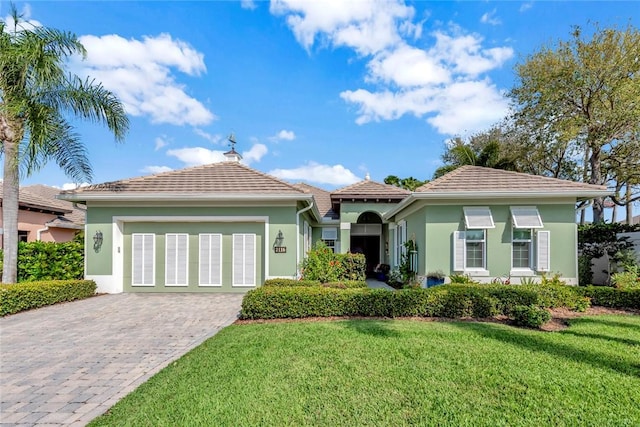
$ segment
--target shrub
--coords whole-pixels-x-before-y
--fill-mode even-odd
[[[602,286],[590,286],[586,287],[582,287],[578,289],[583,296],[589,298],[593,305],[614,308],[619,308],[640,309],[640,289],[619,289]]]
[[[513,308],[513,319],[515,324],[519,326],[538,328],[542,325],[550,320],[551,316],[550,312],[543,308],[533,305],[526,306],[524,305],[520,305]]]
[[[34,242],[20,242],[18,248],[18,269],[17,274],[18,282],[25,282],[51,280],[79,280],[83,278],[84,274],[84,250],[82,244],[76,241],[60,243],[36,241]]]
[[[521,288],[535,292],[537,295],[536,305],[546,308],[564,307],[578,311],[585,311],[590,305],[590,300],[579,293],[577,287],[563,284],[559,284],[555,281],[547,281],[546,284],[532,285],[520,285]]]
[[[633,289],[635,288],[640,289],[640,268],[636,265],[630,265],[626,267],[624,272],[616,273],[612,276],[612,281],[615,288],[622,289]]]
[[[324,283],[319,286],[334,288],[346,289],[363,288],[368,288],[366,281],[362,280],[340,280],[340,281]]]
[[[60,302],[69,301],[86,298],[95,294],[96,288],[95,282],[88,280],[66,280],[62,281],[30,282],[6,285],[0,285],[0,315],[4,316],[26,310],[53,304]]]
[[[480,283],[478,282],[473,280],[469,275],[461,274],[453,274],[449,276],[450,282],[452,284],[471,284],[476,285]]]
[[[339,280],[362,281],[366,280],[366,257],[362,254],[347,253],[345,254],[335,254],[336,258],[342,263],[344,270],[343,275]]]
[[[302,275],[304,280],[309,280],[318,281],[322,283],[336,282],[346,280],[365,280],[366,266],[366,260],[363,254],[336,254],[321,241],[316,244],[314,248],[308,252],[306,257],[302,263]]]
[[[287,287],[310,286],[319,286],[321,282],[312,280],[301,280],[286,278],[273,278],[264,281],[264,286],[271,287]]]

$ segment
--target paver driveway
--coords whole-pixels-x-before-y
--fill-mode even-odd
[[[120,294],[99,296],[80,301],[56,305],[14,315],[0,319],[0,423],[7,425],[51,424],[56,425],[84,425],[102,413],[161,369],[235,320],[239,312],[242,298],[240,294]]]

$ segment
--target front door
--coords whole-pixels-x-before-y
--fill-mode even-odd
[[[366,259],[366,273],[368,277],[374,275],[374,270],[380,262],[380,236],[352,236],[350,243],[351,252],[364,254]]]

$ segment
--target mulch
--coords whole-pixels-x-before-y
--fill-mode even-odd
[[[243,319],[238,319],[233,323],[237,325],[256,324],[279,323],[303,323],[348,320],[410,320],[428,322],[452,322],[452,321],[512,324],[512,321],[506,316],[498,316],[490,318],[468,318],[456,319],[437,317],[405,317],[391,318],[385,317],[334,316],[328,317],[287,318],[283,319],[257,319],[253,320]],[[566,329],[569,325],[569,320],[585,316],[604,315],[640,315],[640,310],[630,309],[615,309],[603,307],[590,307],[584,312],[577,312],[564,308],[556,308],[548,310],[552,313],[552,320],[541,326],[540,330],[551,332]]]

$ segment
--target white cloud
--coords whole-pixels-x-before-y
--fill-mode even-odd
[[[436,58],[429,56],[426,51],[403,44],[393,51],[385,51],[375,56],[368,64],[369,73],[366,81],[373,82],[393,83],[402,87],[446,83],[451,79],[450,73]]]
[[[257,7],[255,1],[251,0],[241,0],[240,4],[242,9],[255,10]]]
[[[321,184],[328,184],[340,186],[352,184],[361,180],[349,170],[339,164],[333,166],[320,164],[313,162],[306,163],[306,165],[291,169],[274,169],[268,173],[279,178],[294,181],[306,181]]]
[[[533,1],[529,1],[529,2],[523,2],[519,9],[519,12],[524,12],[532,8],[533,6]]]
[[[163,148],[169,144],[169,143],[164,136],[160,136],[155,138],[155,151],[157,151]]]
[[[167,155],[174,157],[184,163],[186,167],[196,166],[227,161],[227,159],[223,154],[227,151],[217,150],[212,150],[202,147],[187,147],[183,148],[167,150]],[[242,152],[243,163],[248,165],[255,162],[259,162],[268,151],[267,147],[263,144],[255,143],[249,150]]]
[[[490,12],[484,13],[481,17],[480,22],[483,23],[493,25],[499,25],[502,23],[500,19],[496,16],[497,11],[498,10],[494,9]]]
[[[262,158],[268,152],[268,148],[263,144],[259,143],[255,143],[249,150],[242,152],[242,156],[243,158],[242,162],[248,165],[255,162],[259,162]]]
[[[24,3],[22,10],[18,14],[19,18],[17,27],[12,15],[8,15],[3,18],[3,22],[6,22],[5,32],[13,32],[15,28],[18,32],[21,30],[30,30],[36,27],[42,26],[41,22],[31,19],[31,7],[29,3]]]
[[[146,166],[140,171],[144,173],[155,174],[162,173],[172,171],[173,169],[167,166]]]
[[[213,144],[219,144],[222,140],[223,139],[221,135],[217,134],[211,134],[199,128],[194,128],[193,130],[195,134],[196,134],[207,140]]]
[[[90,184],[86,182],[82,182],[84,183],[64,183],[61,187],[62,190],[72,190],[83,187],[89,186]]]
[[[283,129],[273,136],[268,138],[270,139],[268,140],[275,141],[283,141],[281,140],[291,141],[295,140],[296,136],[294,132],[289,130],[285,130]]]
[[[101,36],[86,35],[79,38],[87,50],[87,57],[85,61],[76,56],[71,64],[79,75],[87,75],[95,79],[117,95],[124,104],[127,113],[136,116],[147,116],[155,123],[167,123],[177,125],[207,125],[217,117],[199,101],[188,94],[185,87],[177,82],[174,70],[193,76],[198,76],[207,71],[202,54],[185,42],[173,38],[168,34],[161,34],[155,37],[144,36],[142,40],[126,39],[116,34]]]
[[[380,51],[399,42],[402,36],[415,36],[420,34],[421,27],[411,23],[415,10],[398,0],[384,0],[336,1],[332,2],[322,1],[294,0],[273,0],[270,6],[270,10],[273,14],[286,16],[287,22],[299,43],[307,49],[311,48],[317,39],[336,47],[343,46],[352,48],[362,55],[369,55]]]
[[[224,151],[212,150],[201,147],[186,147],[186,148],[167,150],[167,155],[174,157],[183,162],[188,167],[193,166],[197,166],[225,161]]]
[[[273,0],[270,12],[284,17],[300,44],[308,49],[318,42],[331,47],[349,47],[361,56],[367,57],[367,72],[362,82],[370,86],[343,91],[340,95],[343,100],[357,107],[356,123],[363,124],[373,121],[398,119],[407,113],[425,119],[440,132],[456,134],[484,129],[503,117],[507,104],[502,93],[485,74],[500,67],[514,55],[513,49],[507,46],[486,47],[482,36],[467,32],[453,24],[429,34],[431,41],[421,39],[419,48],[412,39],[420,38],[424,21],[413,23],[415,10],[400,0],[328,2],[311,2],[303,0]],[[483,21],[496,25],[498,21],[495,10],[483,17]]]
[[[419,117],[430,115],[427,121],[441,134],[465,134],[482,130],[504,117],[508,108],[508,102],[489,80],[475,81],[457,82],[445,87],[439,88],[423,87],[394,92],[387,90],[379,92],[372,92],[362,89],[354,91],[344,91],[340,96],[347,101],[359,105],[359,116],[356,122],[362,124],[375,121],[396,119],[406,114],[413,114]]]

